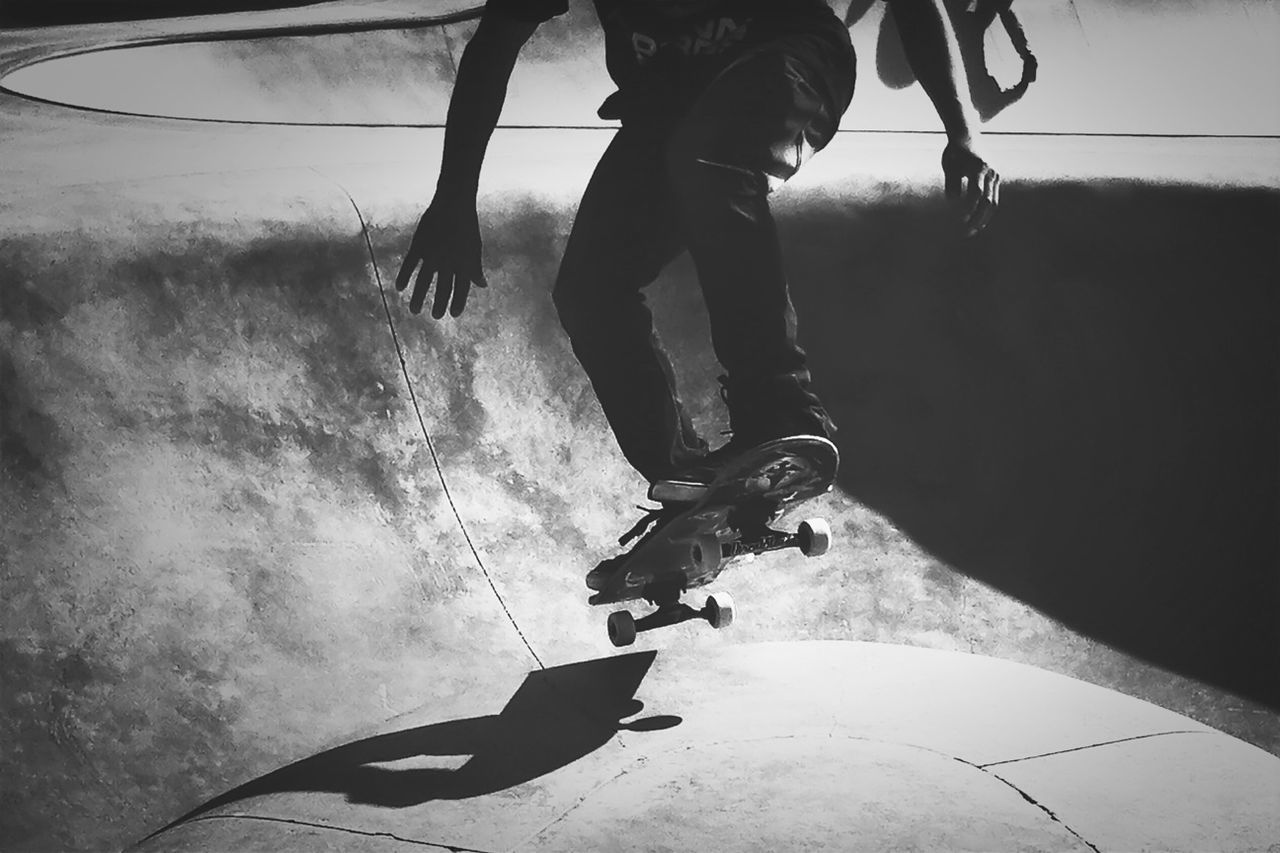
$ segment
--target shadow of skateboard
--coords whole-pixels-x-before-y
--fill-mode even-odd
[[[733,621],[732,600],[725,594],[712,595],[700,611],[679,602],[685,591],[713,582],[734,558],[794,547],[810,557],[826,552],[832,539],[828,524],[820,519],[806,520],[793,534],[771,527],[782,511],[830,491],[838,469],[838,450],[828,439],[811,436],[795,436],[768,442],[730,461],[686,508],[626,556],[604,587],[588,599],[593,606],[645,600],[658,609],[637,621],[628,610],[617,610],[608,617],[608,635],[615,646],[630,645],[638,633],[700,617],[719,629]]]

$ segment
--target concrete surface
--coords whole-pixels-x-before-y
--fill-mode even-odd
[[[673,661],[663,653],[642,652],[529,673],[502,710],[477,708],[474,696],[442,721],[439,708],[393,720],[383,731],[318,754],[237,789],[135,849],[141,851],[325,849],[384,850],[428,847],[459,850],[1041,850],[1266,850],[1280,832],[1278,759],[1175,714],[1115,693],[1025,666],[960,653],[846,642],[739,645],[700,660]]]
[[[474,4],[455,0],[422,4],[391,0],[367,0],[185,22],[164,21],[116,26],[121,39],[141,45],[129,50],[96,50],[35,64],[12,73],[3,85],[23,93],[74,105],[152,115],[238,121],[405,125],[442,124],[457,57],[474,25],[468,21],[426,29],[410,25],[425,18],[445,17]],[[988,129],[1001,133],[1277,136],[1280,132],[1280,106],[1273,96],[1280,69],[1280,56],[1273,48],[1280,31],[1280,10],[1263,0],[1204,0],[1153,10],[1109,0],[1035,1],[1015,7],[1040,66],[1028,95],[993,117]],[[539,30],[514,79],[504,121],[510,125],[607,127],[593,109],[611,90],[600,45],[589,41],[597,23],[588,3],[574,5],[572,14]],[[851,33],[861,61],[855,107],[847,113],[841,127],[853,131],[936,131],[939,125],[931,105],[902,63],[895,35],[885,36],[884,4],[840,0],[832,5],[851,22]],[[987,67],[1007,89],[1018,79],[1022,67],[998,24],[985,38]],[[250,26],[254,39],[228,40],[229,31]],[[68,49],[83,42],[70,27],[63,38]],[[306,23],[300,38],[283,28],[294,22]],[[193,42],[188,34],[202,25],[209,31]],[[378,30],[349,25],[361,21],[376,23]]]
[[[460,323],[426,324],[390,303],[417,401],[405,386],[348,190],[371,225],[377,270],[388,279],[434,180],[438,129],[216,125],[85,112],[6,96],[0,103],[0,451],[1,575],[2,849],[116,849],[231,791],[259,788],[150,843],[208,845],[210,832],[243,832],[272,847],[273,831],[346,850],[359,840],[332,822],[379,834],[378,820],[405,820],[406,837],[564,848],[596,840],[610,802],[672,816],[671,796],[718,799],[717,779],[758,779],[703,827],[719,833],[766,800],[821,805],[829,788],[865,805],[821,827],[892,832],[926,846],[957,827],[903,808],[900,784],[914,780],[977,810],[967,844],[1019,826],[1010,844],[1201,847],[1257,849],[1272,825],[1248,806],[1272,790],[1280,738],[1276,709],[1277,319],[1274,288],[1279,175],[1276,140],[993,137],[991,151],[1009,177],[999,228],[978,244],[959,241],[937,200],[937,136],[844,134],[777,199],[806,346],[841,430],[846,475],[823,505],[841,542],[827,557],[761,559],[726,578],[743,612],[729,633],[684,626],[642,639],[639,653],[607,657],[602,614],[586,606],[581,577],[631,521],[642,487],[621,461],[546,298],[575,201],[607,129],[500,131],[483,185],[489,289]],[[703,310],[683,261],[655,287],[653,302],[701,426],[721,428]],[[0,33],[5,70],[24,57],[210,22]],[[550,742],[527,736],[528,724],[566,707],[591,710],[595,719]],[[250,28],[316,22],[305,9],[217,24]],[[327,13],[346,27],[370,7],[333,4]],[[815,774],[790,786],[772,770],[800,763]],[[613,768],[618,778],[552,824]],[[420,410],[443,467],[433,467],[416,410]],[[820,723],[789,695],[834,711]],[[317,72],[348,55],[318,47]],[[1173,714],[1066,676],[1155,702]],[[554,51],[533,75],[555,78]],[[240,810],[274,820],[224,820]],[[870,773],[886,787],[856,787]]]

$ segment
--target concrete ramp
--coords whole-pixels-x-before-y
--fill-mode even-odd
[[[649,651],[530,672],[500,708],[473,698],[395,718],[381,729],[276,771],[225,794],[134,849],[139,852],[221,850],[403,850],[428,848],[473,851],[692,850],[772,851],[777,850],[1266,850],[1280,832],[1280,760],[1176,714],[1078,681],[990,658],[885,645],[829,642],[744,645],[681,660]]]

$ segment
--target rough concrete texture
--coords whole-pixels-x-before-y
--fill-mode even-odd
[[[357,234],[287,224],[236,237],[135,227],[125,239],[70,233],[7,242],[4,261],[5,414],[5,699],[13,790],[6,834],[16,848],[88,846],[136,837],[220,792],[394,715],[461,696],[500,697],[533,663],[489,585],[491,578],[524,636],[547,665],[596,657],[606,648],[601,614],[585,606],[581,577],[631,518],[643,486],[623,464],[553,318],[547,295],[566,213],[531,201],[488,211],[491,286],[459,324],[415,323],[395,309],[416,392],[459,513],[490,577],[471,554],[430,460],[396,362],[380,300]],[[841,545],[822,559],[777,556],[734,571],[727,579],[744,610],[727,635],[687,625],[641,641],[695,661],[729,644],[814,638],[870,640],[991,653],[1097,681],[1175,708],[1277,751],[1275,715],[1212,685],[1268,703],[1272,540],[1274,410],[1265,401],[1274,315],[1261,279],[1276,200],[1263,194],[1132,187],[1121,190],[1011,189],[996,254],[937,239],[985,267],[988,278],[958,284],[951,259],[906,251],[899,235],[941,226],[930,203],[781,205],[814,366],[840,421],[846,466],[840,490],[810,511],[830,515]],[[1067,209],[1089,229],[1144,220],[1183,234],[1216,208],[1217,248],[1242,265],[1235,276],[1216,278],[1196,263],[1200,244],[1130,241],[1118,260],[1063,250],[1037,269],[1042,220]],[[720,418],[696,295],[682,267],[659,286],[656,301],[700,422],[713,429]],[[1064,628],[993,586],[1165,668],[1157,669]],[[378,254],[388,260],[407,235],[400,227],[375,234]],[[864,273],[841,281],[846,251]],[[1140,252],[1152,278],[1130,277]]]
[[[1280,794],[1280,762],[1274,756],[1154,706],[1040,670],[960,653],[846,642],[737,645],[699,658],[642,652],[538,671],[527,676],[500,713],[424,724],[420,716],[394,720],[383,732],[331,749],[232,791],[140,846],[139,851],[312,849],[339,844],[370,850],[429,846],[469,850],[886,850],[1264,850],[1280,829],[1273,803]]]
[[[119,848],[230,790],[314,755],[416,727],[451,725],[426,751],[428,791],[458,765],[457,742],[473,743],[538,667],[592,666],[608,652],[602,614],[587,607],[581,578],[632,519],[642,484],[623,464],[554,318],[547,294],[579,187],[604,135],[505,132],[496,140],[483,214],[490,287],[456,324],[416,321],[392,303],[419,409],[442,464],[437,474],[399,366],[354,211],[330,176],[347,185],[372,223],[377,269],[391,277],[439,156],[437,132],[199,126],[76,113],[6,98],[0,222],[0,726],[0,848],[22,850]],[[604,694],[603,722],[550,747],[526,737],[508,776],[464,772],[466,801],[433,800],[433,819],[498,831],[480,808],[521,806],[553,816],[560,797],[621,752],[655,737],[712,761],[727,756],[708,731],[789,694],[754,692],[811,657],[804,640],[862,641],[934,649],[957,681],[919,680],[898,695],[981,701],[974,741],[946,742],[944,752],[986,764],[1133,737],[1132,705],[1072,681],[1080,706],[1040,702],[1066,674],[1140,697],[1280,755],[1276,674],[1277,348],[1275,143],[1262,142],[1263,188],[1215,186],[1216,169],[1234,170],[1238,144],[1091,143],[1075,156],[1092,170],[1062,183],[1018,181],[1063,148],[1046,140],[996,140],[1011,175],[997,228],[982,242],[962,243],[928,185],[891,186],[864,140],[843,138],[805,174],[848,167],[844,180],[788,189],[777,200],[805,345],[837,420],[846,467],[837,491],[812,510],[831,517],[840,546],[817,560],[781,555],[730,571],[742,616],[728,633],[690,624],[641,639],[641,649],[661,649],[638,693]],[[1197,824],[1169,821],[1161,798],[1139,803],[1128,826],[1096,819],[1103,805],[1146,785],[1144,772],[1199,774],[1232,793],[1218,766],[1275,767],[1222,734],[1099,747],[1111,787],[1074,785],[1076,753],[989,769],[973,798],[1005,796],[992,774],[1062,803],[1062,824],[1124,850],[1133,826],[1198,842]],[[683,261],[654,288],[653,302],[701,426],[722,426],[703,310]],[[885,735],[875,747],[841,742],[841,763],[942,784],[957,772]],[[364,769],[317,782],[306,805],[323,816],[361,783],[386,798],[415,792]],[[850,646],[790,690],[858,686],[880,646]],[[713,777],[652,764],[610,791],[668,791]],[[755,775],[786,759],[783,740],[736,756],[733,773]],[[351,849],[355,838],[274,823],[249,833],[287,832],[304,845]],[[857,695],[825,699],[850,714],[897,715],[904,706]],[[530,844],[590,842],[589,812]],[[970,683],[971,667],[1000,666],[962,651],[1035,665]],[[394,738],[363,758],[359,766],[411,757]],[[701,667],[722,677],[722,713],[700,691]],[[637,696],[654,720],[619,734]],[[818,742],[804,734],[791,758],[816,764]],[[1051,821],[1033,826],[1051,843],[1074,843]],[[165,840],[192,839],[225,821],[205,820]],[[939,141],[927,138],[918,159],[932,176]],[[1006,736],[1016,749],[983,750],[982,733]],[[864,789],[870,813],[902,802]],[[951,730],[935,718],[915,721],[932,738]],[[794,655],[770,662],[760,642]],[[867,738],[868,717],[845,720]]]

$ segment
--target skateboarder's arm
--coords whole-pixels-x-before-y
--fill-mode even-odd
[[[437,187],[437,195],[474,199],[477,192],[480,172],[488,143],[496,126],[505,102],[508,83],[520,50],[537,27],[536,23],[517,20],[501,13],[486,10],[473,37],[469,41],[461,57],[447,115],[442,165]]]
[[[409,309],[416,314],[422,310],[433,281],[437,284],[430,315],[439,320],[447,312],[456,317],[463,312],[472,286],[485,287],[477,204],[479,178],[487,146],[501,113],[510,76],[518,54],[537,26],[485,7],[478,29],[463,52],[447,116],[443,156],[435,196],[420,220],[396,279],[396,291],[403,291],[413,282]]]
[[[980,140],[979,121],[970,100],[968,85],[954,29],[941,0],[889,0],[889,6],[897,24],[908,60],[935,107],[947,133],[949,142],[943,156],[947,196],[960,198],[963,182],[968,185],[965,195],[964,220],[970,237],[982,230],[993,215],[999,196],[999,176],[977,151]]]

